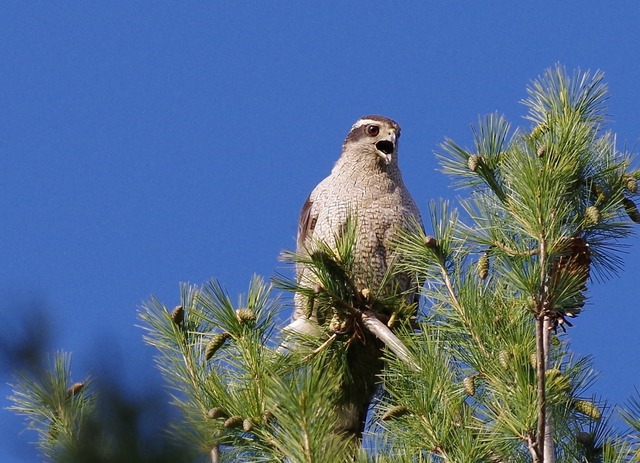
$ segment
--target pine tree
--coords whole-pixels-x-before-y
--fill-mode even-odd
[[[477,255],[486,269],[488,260],[492,262],[492,278],[483,285],[491,294],[493,307],[506,306],[528,313],[535,322],[535,345],[522,350],[527,337],[510,349],[485,352],[504,359],[502,367],[525,366],[522,355],[530,352],[535,385],[523,383],[536,407],[505,418],[503,405],[491,420],[516,432],[527,444],[533,461],[552,462],[562,449],[561,426],[573,422],[566,414],[571,408],[593,419],[599,415],[594,404],[577,398],[568,371],[572,364],[563,365],[567,348],[551,333],[572,325],[569,320],[578,315],[584,305],[586,286],[592,268],[605,277],[619,268],[618,243],[631,232],[629,218],[635,222],[633,201],[635,177],[628,173],[629,157],[616,152],[614,136],[603,131],[606,91],[600,72],[593,76],[578,71],[570,78],[562,67],[557,66],[531,85],[525,104],[533,126],[529,131],[519,130],[507,141],[509,126],[503,118],[493,115],[484,118],[474,130],[475,148],[470,153],[449,139],[444,144],[441,156],[444,170],[473,186],[472,195],[463,205],[472,222],[455,239],[464,248],[446,250],[457,259],[467,252]],[[463,358],[480,377],[488,379],[494,376],[483,372],[490,360],[479,363]],[[463,263],[454,263],[454,279],[465,283],[470,276]],[[464,300],[449,283],[449,297],[462,301],[456,308],[466,312]],[[463,283],[455,286],[464,294],[468,287]],[[506,318],[497,313],[494,321],[499,324]],[[480,291],[480,285],[472,285],[471,292]],[[563,385],[560,392],[553,389],[558,382]],[[560,345],[554,350],[551,340]],[[481,296],[484,305],[489,300]]]
[[[631,399],[624,417],[630,430],[620,435],[610,425],[611,407],[588,391],[594,380],[590,357],[576,358],[562,335],[584,308],[591,278],[607,279],[621,269],[620,248],[640,216],[636,206],[638,173],[630,170],[631,156],[617,151],[614,136],[605,130],[606,89],[601,73],[576,72],[570,75],[558,65],[530,84],[525,104],[530,127],[512,130],[509,122],[495,113],[482,118],[473,129],[474,146],[467,150],[452,140],[445,140],[438,155],[443,169],[467,194],[458,211],[445,201],[430,202],[428,232],[402,233],[395,244],[402,258],[391,271],[418,273],[424,284],[420,315],[415,319],[415,307],[381,287],[359,292],[351,282],[350,253],[357,236],[346,230],[335,249],[318,245],[319,252],[308,256],[287,253],[288,260],[313,266],[320,282],[317,288],[302,288],[282,275],[273,280],[280,289],[303,292],[336,318],[325,333],[297,339],[293,350],[288,334],[279,333],[277,316],[287,307],[271,286],[255,276],[246,295],[236,305],[216,280],[199,287],[182,285],[179,305],[173,309],[153,298],[140,309],[146,342],[158,350],[157,360],[183,421],[172,424],[170,434],[213,462],[236,461],[339,462],[344,461],[482,463],[517,462],[637,462],[640,454],[639,399]],[[93,396],[87,384],[69,399],[68,367],[65,359],[52,379],[21,378],[15,386],[13,411],[26,415],[38,429],[45,454],[57,462],[54,449],[82,427]],[[335,411],[349,351],[364,339],[363,330],[371,331],[387,345],[379,395],[363,446],[335,434]]]

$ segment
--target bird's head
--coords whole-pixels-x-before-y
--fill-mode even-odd
[[[384,166],[397,163],[397,154],[398,140],[400,136],[400,126],[394,121],[385,117],[376,115],[369,115],[358,119],[352,127],[343,144],[343,155],[356,157],[359,161],[363,158],[368,161],[372,161]]]

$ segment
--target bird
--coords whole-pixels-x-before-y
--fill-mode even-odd
[[[344,141],[341,154],[329,175],[315,187],[304,202],[299,218],[296,252],[300,254],[311,253],[320,241],[330,248],[335,248],[337,240],[351,219],[355,230],[353,284],[364,295],[389,283],[385,276],[394,259],[399,258],[391,245],[401,230],[409,231],[422,221],[419,210],[403,181],[398,162],[398,144],[401,128],[394,120],[378,115],[368,115],[358,119],[352,126]],[[361,439],[365,425],[367,412],[377,387],[379,374],[382,368],[382,343],[369,333],[364,333],[361,342],[350,343],[347,353],[347,363],[349,370],[336,411],[337,419],[336,432]],[[328,322],[314,309],[309,311],[309,299],[298,293],[294,297],[295,310],[288,330],[307,335],[317,335],[321,333],[320,325]],[[419,289],[416,276],[407,274],[395,274],[392,281],[394,290],[410,300],[415,299]],[[314,284],[314,273],[307,265],[298,263],[295,270],[298,283],[310,287]]]

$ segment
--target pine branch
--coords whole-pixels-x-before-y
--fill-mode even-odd
[[[8,398],[13,404],[6,409],[25,417],[27,422],[27,429],[34,430],[38,436],[37,446],[48,459],[55,460],[72,455],[80,442],[80,435],[95,411],[95,405],[91,382],[88,378],[81,382],[71,383],[71,355],[64,352],[57,352],[51,360],[52,365],[51,369],[37,371],[35,378],[24,374],[18,377],[15,384],[10,385],[14,392]]]
[[[437,270],[438,278],[432,273],[426,275],[434,282],[427,293],[435,303],[433,319],[441,323],[447,335],[462,328],[475,343],[466,345],[464,336],[456,335],[457,352],[482,372],[466,377],[485,378],[488,389],[486,398],[500,399],[499,403],[484,402],[490,416],[520,439],[536,461],[551,463],[555,460],[556,401],[567,401],[566,397],[556,392],[557,382],[548,380],[550,356],[550,330],[571,326],[567,318],[576,316],[583,306],[592,263],[608,272],[614,271],[619,262],[611,246],[631,231],[619,218],[624,214],[636,219],[635,205],[625,198],[638,191],[636,176],[628,171],[628,157],[616,152],[611,135],[599,133],[605,118],[602,112],[606,91],[599,73],[592,79],[588,73],[577,73],[570,77],[559,66],[534,83],[529,90],[529,116],[536,124],[531,131],[518,130],[510,141],[506,142],[507,124],[490,117],[473,129],[476,151],[468,151],[449,139],[443,144],[444,154],[439,154],[445,172],[463,179],[464,184],[476,189],[473,198],[464,205],[475,224],[457,226],[458,248],[444,260],[448,247],[438,245],[421,250],[416,239],[404,237],[401,248],[408,265]],[[470,264],[465,256],[473,252],[482,253],[479,264],[479,279],[496,282],[487,286],[500,289],[495,295],[499,305],[510,298],[533,316],[536,345],[534,387],[537,392],[535,419],[526,415],[528,408],[508,404],[509,391],[501,391],[500,382],[509,379],[488,366],[491,360],[481,333],[482,319],[473,315],[473,293],[463,281],[472,273],[462,269]],[[500,362],[509,367],[517,360],[516,352],[506,349],[500,352]],[[523,375],[523,388],[530,381]],[[456,289],[450,275],[456,275]]]

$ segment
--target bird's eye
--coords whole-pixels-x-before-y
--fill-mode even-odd
[[[377,136],[379,133],[379,127],[375,125],[368,125],[366,129],[368,135],[372,136],[373,137]]]

